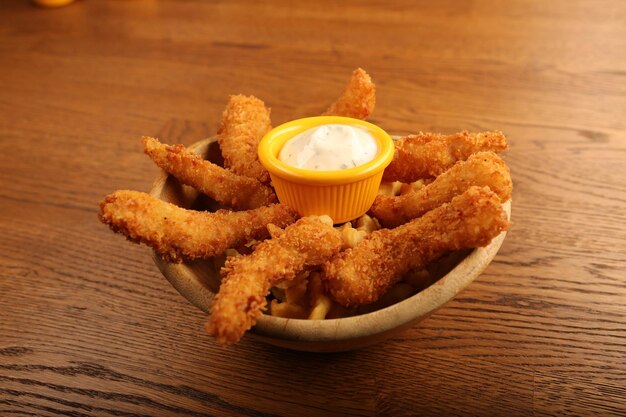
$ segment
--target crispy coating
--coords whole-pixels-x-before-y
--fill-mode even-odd
[[[266,184],[270,181],[269,174],[259,161],[257,151],[259,143],[263,137],[271,128],[270,111],[261,100],[253,96],[231,95],[222,116],[221,124],[218,130],[218,140],[224,160],[224,166],[239,175],[254,178]]]
[[[377,218],[383,226],[390,228],[396,227],[424,214],[444,203],[451,201],[453,197],[462,193],[472,186],[488,186],[503,202],[509,200],[512,189],[512,183],[509,170],[505,163],[499,156],[492,152],[480,152],[470,156],[466,161],[459,161],[452,167],[439,176],[431,183],[418,189],[399,196],[378,195],[370,210],[370,214]]]
[[[189,151],[182,145],[169,145],[161,144],[157,139],[149,137],[142,137],[145,153],[162,169],[175,177],[182,183],[190,186],[207,195],[223,205],[240,210],[252,209],[276,203],[277,199],[273,190],[269,187],[252,178],[241,176],[208,161]]]
[[[375,91],[375,87],[369,75],[362,69],[358,68],[353,72],[349,81],[341,95],[330,106],[323,115],[330,116],[342,116],[360,119],[364,119],[370,116],[374,109],[376,100]]]
[[[384,170],[383,181],[400,181],[406,183],[410,183],[420,179],[424,179],[436,177],[454,165],[457,161],[464,160],[476,152],[485,151],[501,152],[507,148],[506,137],[499,131],[492,132],[470,133],[464,131],[451,135],[445,135],[430,133],[421,133],[402,138],[395,142],[395,154],[391,164]]]
[[[271,223],[284,227],[294,222],[296,218],[295,212],[287,206],[278,204],[247,211],[234,212],[222,210],[212,213],[184,209],[153,197],[148,194],[135,191],[121,190],[108,195],[100,204],[99,219],[114,231],[123,234],[130,240],[137,243],[142,242],[150,246],[166,260],[181,262],[183,258],[188,259],[207,258],[221,254],[227,249],[247,242],[253,239],[263,239],[268,237],[267,224]]]
[[[356,248],[345,250],[323,265],[323,278],[332,297],[340,304],[347,307],[363,305],[376,301],[404,275],[411,270],[422,268],[450,251],[487,245],[495,236],[508,227],[507,215],[502,208],[499,198],[487,187],[472,187],[464,193],[421,217],[394,229],[382,229],[369,234]]]
[[[342,244],[341,234],[332,227],[332,220],[327,216],[310,216],[302,218],[275,237],[260,243],[251,255],[240,257],[229,257],[221,272],[223,277],[219,291],[212,304],[206,328],[209,334],[213,335],[219,342],[228,344],[237,342],[247,330],[253,326],[266,308],[266,295],[276,283],[294,279],[301,271],[312,268],[321,264],[339,251]]]

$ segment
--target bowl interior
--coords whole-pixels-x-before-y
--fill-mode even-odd
[[[249,333],[260,339],[272,344],[298,350],[313,351],[338,351],[355,349],[383,340],[407,328],[427,317],[457,294],[483,272],[502,244],[507,232],[503,232],[486,247],[451,254],[431,267],[436,281],[426,288],[411,297],[385,308],[365,314],[338,319],[320,320],[295,320],[263,315]],[[221,263],[219,259],[188,262],[177,264],[164,261],[153,251],[153,258],[157,266],[170,283],[191,303],[202,310],[208,312],[215,292],[219,289],[220,280],[219,269]],[[220,207],[214,201],[191,188],[181,184],[163,171],[152,186],[151,195],[182,207],[213,211]],[[212,137],[196,143],[189,149],[213,162],[221,165],[223,161],[216,138]],[[510,201],[502,205],[510,218]]]

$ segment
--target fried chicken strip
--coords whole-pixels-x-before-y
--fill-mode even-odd
[[[370,116],[374,109],[376,100],[375,93],[375,87],[369,75],[362,69],[358,68],[353,72],[351,77],[343,92],[334,103],[333,102],[323,115],[330,116],[342,116],[360,119],[364,119]]]
[[[376,301],[380,297],[404,275],[411,270],[422,268],[450,251],[487,245],[496,236],[508,227],[507,215],[502,208],[499,198],[487,187],[472,187],[464,193],[421,217],[395,229],[381,229],[370,234],[355,247],[337,255],[323,266],[323,278],[332,297],[340,304],[347,307],[363,305]]]
[[[247,330],[253,326],[266,308],[266,297],[271,287],[280,281],[291,280],[303,270],[312,268],[321,264],[339,251],[343,242],[340,232],[333,228],[331,219],[327,216],[311,216],[302,218],[281,233],[273,230],[274,237],[259,244],[253,253],[247,256],[228,258],[221,272],[223,278],[219,291],[212,304],[206,330],[220,342],[228,344],[237,342]]]
[[[500,152],[508,148],[505,136],[499,131],[493,132],[471,133],[465,131],[451,135],[445,135],[430,133],[421,133],[404,137],[395,142],[395,154],[391,164],[384,170],[383,181],[400,181],[406,183],[410,183],[420,179],[434,178],[451,167],[458,161],[465,160],[472,154],[482,151]]]
[[[207,195],[223,205],[239,210],[252,209],[276,203],[277,199],[273,190],[269,187],[252,178],[241,176],[208,161],[189,151],[182,145],[169,145],[161,144],[157,139],[149,137],[142,137],[145,153],[162,169],[175,177],[182,183],[190,186]]]
[[[396,227],[424,214],[442,204],[450,201],[457,195],[461,194],[472,186],[488,186],[503,202],[509,200],[512,189],[512,183],[509,170],[505,163],[499,156],[492,152],[480,152],[470,156],[466,161],[459,161],[452,167],[439,176],[431,183],[417,190],[398,196],[378,195],[370,210],[370,214],[378,219],[383,226],[390,228]]]
[[[218,140],[224,160],[224,166],[239,175],[254,178],[263,183],[269,183],[269,174],[259,161],[257,150],[259,143],[263,137],[271,128],[270,111],[261,100],[253,96],[231,95],[223,113],[220,127],[218,131]]]
[[[212,213],[184,209],[141,192],[125,190],[121,190],[108,195],[100,204],[99,219],[114,231],[123,234],[130,240],[137,243],[141,242],[150,246],[166,260],[181,262],[183,258],[187,259],[208,258],[222,253],[227,249],[247,242],[253,239],[264,239],[268,237],[267,224],[271,223],[284,227],[294,222],[296,218],[295,212],[287,206],[278,204],[247,211],[234,212],[222,210]]]

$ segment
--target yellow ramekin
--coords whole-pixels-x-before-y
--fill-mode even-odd
[[[276,127],[266,134],[259,144],[258,153],[261,164],[268,170],[279,201],[293,208],[302,216],[328,214],[335,224],[352,220],[366,213],[371,206],[377,194],[384,170],[391,162],[394,152],[393,140],[384,130],[377,126],[361,120],[336,116],[320,116],[295,120]],[[278,155],[284,144],[296,135],[309,129],[326,124],[341,124],[359,127],[365,129],[377,140],[378,154],[372,161],[356,167],[343,170],[321,171],[295,168],[279,160]]]

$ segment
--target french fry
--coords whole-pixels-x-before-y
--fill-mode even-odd
[[[281,303],[276,300],[272,300],[270,304],[270,309],[272,317],[273,316],[292,319],[307,319],[307,310],[302,306],[298,304],[294,304],[287,302],[283,302]]]
[[[321,320],[325,319],[332,306],[332,302],[330,298],[322,294],[318,299],[317,304],[313,308],[310,313],[308,317],[309,320]]]

